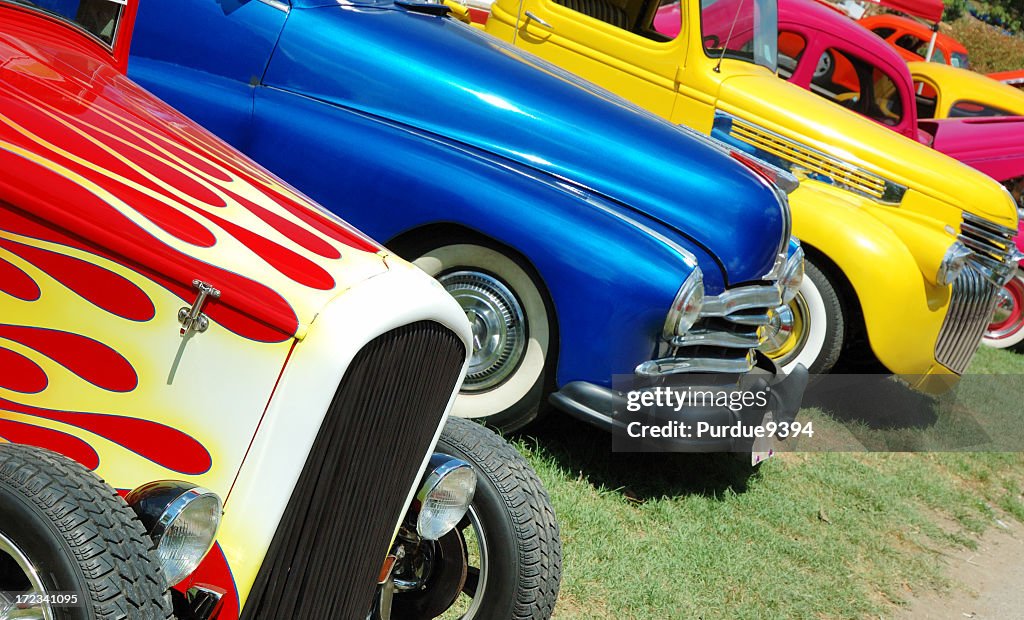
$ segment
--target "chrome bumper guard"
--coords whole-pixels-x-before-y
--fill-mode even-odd
[[[705,298],[700,318],[687,334],[673,338],[670,343],[673,355],[644,362],[636,367],[635,373],[645,378],[683,373],[747,373],[756,365],[756,350],[765,340],[765,327],[770,324],[772,312],[782,304],[781,292],[777,285],[749,285],[728,290],[717,296]]]

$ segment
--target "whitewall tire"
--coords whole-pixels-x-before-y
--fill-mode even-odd
[[[466,311],[474,332],[474,350],[466,380],[454,406],[453,414],[458,417],[479,419],[507,433],[520,428],[536,417],[544,390],[551,346],[551,332],[547,303],[533,278],[518,261],[494,249],[473,243],[457,243],[425,251],[412,260],[415,265],[440,281]]]
[[[1019,270],[1014,278],[1004,286],[1000,292],[993,318],[983,337],[983,343],[993,348],[1009,348],[1017,345],[1024,341],[1024,275]]]
[[[805,263],[805,275],[795,299],[776,310],[773,322],[769,329],[769,338],[761,350],[771,357],[788,373],[798,364],[803,364],[811,374],[822,374],[828,372],[837,362],[843,346],[846,321],[841,303],[835,287],[824,273],[809,260]]]

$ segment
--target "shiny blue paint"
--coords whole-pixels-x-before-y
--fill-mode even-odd
[[[450,19],[412,13],[388,3],[365,5],[308,0],[325,7],[283,11],[256,0],[153,0],[141,3],[129,68],[132,77],[233,143],[318,201],[377,238],[387,240],[432,224],[458,225],[516,250],[536,269],[553,302],[559,334],[558,386],[577,379],[608,386],[612,373],[626,373],[655,354],[665,314],[695,258],[704,272],[708,295],[743,282],[758,281],[772,265],[783,234],[783,214],[772,190],[764,181],[727,156],[607,93],[597,92],[568,74]],[[232,95],[225,104],[202,91],[209,83],[233,80],[223,91]],[[203,40],[202,53],[183,51],[190,42]],[[263,74],[255,88],[248,75]],[[226,3],[240,5],[233,11],[221,10]]]

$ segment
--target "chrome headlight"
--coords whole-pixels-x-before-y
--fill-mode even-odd
[[[430,459],[426,477],[417,496],[419,508],[416,524],[417,531],[422,538],[429,540],[437,540],[452,530],[464,517],[474,497],[477,480],[475,472],[467,462],[436,452]]]
[[[941,261],[936,278],[938,285],[949,285],[953,283],[967,264],[968,260],[972,253],[961,241],[955,241],[949,248]]]
[[[124,499],[132,507],[156,545],[156,555],[161,565],[168,588],[181,582],[197,568],[212,546],[216,536],[222,514],[222,502],[214,492],[179,481],[157,481],[142,485],[129,493]]]
[[[804,266],[805,256],[802,247],[798,246],[788,258],[785,266],[778,280],[778,284],[783,303],[787,303],[795,297],[802,282],[804,275]]]

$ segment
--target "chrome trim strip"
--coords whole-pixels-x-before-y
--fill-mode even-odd
[[[766,339],[762,329],[758,328],[750,331],[740,332],[731,332],[703,329],[692,330],[684,335],[673,338],[671,344],[676,347],[689,346],[715,346],[729,348],[752,348],[759,347]]]
[[[858,166],[745,120],[716,109],[712,132],[717,131],[753,148],[757,155],[773,165],[775,160],[780,160],[788,163],[782,168],[795,175],[797,170],[814,175],[812,178],[841,188],[888,205],[900,205],[908,188]],[[821,158],[824,163],[842,169],[850,175],[860,175],[881,185],[881,196],[874,195],[833,174],[827,174],[810,170],[799,163],[772,153],[735,134],[734,125],[743,130],[761,132],[771,139],[797,151],[805,150],[813,156]]]
[[[289,3],[281,0],[258,0],[261,2],[269,6],[286,13],[290,12],[290,7]]]
[[[730,315],[722,318],[732,323],[740,325],[756,326],[767,325],[771,323],[771,316],[769,311],[755,313],[742,313]]]
[[[717,296],[705,298],[701,317],[726,317],[735,312],[757,308],[774,308],[782,304],[781,293],[777,286],[748,286],[728,290]]]
[[[751,351],[744,358],[736,359],[695,358],[675,357],[657,359],[644,362],[636,367],[635,372],[638,376],[653,377],[672,374],[705,372],[710,373],[732,373],[741,374],[751,371],[755,364],[755,353]]]

